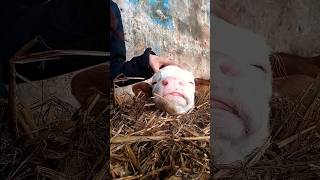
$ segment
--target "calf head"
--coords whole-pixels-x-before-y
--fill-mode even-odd
[[[195,79],[192,73],[177,66],[170,65],[161,69],[152,77],[151,84],[145,82],[136,84],[133,87],[133,91],[137,97],[143,95],[146,99],[152,96],[154,97],[154,101],[157,107],[170,114],[181,114],[186,113],[192,110],[194,106],[195,93],[196,89],[210,89],[208,88],[199,88],[196,83],[201,84],[208,87],[209,85],[208,80],[203,80]]]
[[[213,42],[213,59],[211,65],[211,69],[213,72],[213,83],[211,87],[212,103],[211,149],[215,163],[222,164],[231,163],[238,160],[244,160],[255,148],[262,146],[269,134],[269,103],[272,91],[271,84],[272,79],[271,72],[271,68],[268,57],[269,49],[263,38],[256,35],[251,32],[239,27],[233,26],[215,17],[213,31],[214,31]],[[245,47],[242,43],[246,43]]]

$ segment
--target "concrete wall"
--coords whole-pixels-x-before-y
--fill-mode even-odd
[[[210,2],[206,0],[128,0],[113,0],[117,3],[121,10],[125,34],[127,54],[127,59],[129,60],[133,57],[142,54],[146,47],[151,47],[159,56],[170,56],[182,63],[186,63],[195,74],[196,77],[209,78],[209,56],[210,46],[209,42],[210,36],[209,28],[210,24]]]
[[[273,51],[278,51],[296,54],[304,56],[312,56],[319,55],[320,53],[320,1],[316,0],[266,0],[262,1],[252,0],[215,0],[217,6],[223,6],[231,12],[235,14],[236,21],[243,27],[245,27],[265,36]]]

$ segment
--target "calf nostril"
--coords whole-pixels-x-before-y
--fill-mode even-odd
[[[168,80],[163,80],[162,83],[164,86],[168,85]]]
[[[232,76],[236,75],[236,71],[231,65],[225,64],[221,64],[219,67],[222,73],[228,76]]]

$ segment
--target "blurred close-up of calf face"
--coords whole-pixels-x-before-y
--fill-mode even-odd
[[[272,94],[271,81],[272,81],[271,68],[268,57],[268,47],[265,42],[264,39],[244,29],[229,24],[218,18],[214,18],[213,50],[213,57],[211,70],[213,79],[211,87],[212,113],[212,131],[213,135],[211,141],[214,158],[214,163],[231,163],[237,160],[245,160],[245,157],[251,153],[254,149],[262,145],[268,136],[269,132],[269,102]]]
[[[195,88],[195,84],[194,77],[192,73],[186,70],[180,68],[176,66],[166,66],[158,71],[158,72],[154,74],[152,81],[152,86],[153,84],[152,91],[155,98],[155,102],[158,107],[162,109],[171,114],[178,114],[185,113],[192,109],[194,105]]]
[[[199,93],[203,92],[207,92],[209,88],[209,80],[206,80],[197,78],[195,79],[192,73],[189,71],[173,65],[169,65],[160,69],[159,71],[155,73],[149,83],[145,82],[138,83],[132,86],[132,89],[135,95],[139,97],[143,97],[147,99],[153,97],[156,107],[172,115],[188,113],[193,109],[195,101],[195,95],[196,91]]]

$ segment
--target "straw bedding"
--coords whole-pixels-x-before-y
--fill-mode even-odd
[[[12,139],[10,135],[10,129],[6,128],[2,129],[1,136],[0,163],[0,179],[50,179],[54,180],[81,179],[94,179],[98,180],[106,179],[108,162],[107,153],[107,121],[109,112],[103,111],[98,115],[93,116],[92,112],[97,108],[94,106],[102,102],[106,102],[106,98],[101,95],[96,96],[88,108],[78,111],[70,105],[52,95],[35,102],[29,107],[18,104],[18,138]]]
[[[156,109],[151,101],[146,101],[141,98],[117,98],[116,100],[119,105],[112,109],[110,124],[111,134],[111,144],[110,151],[111,161],[110,165],[112,178],[133,179],[164,179],[168,178],[173,179],[193,179],[197,178],[202,179],[208,179],[210,173],[209,164],[209,157],[210,115],[209,93],[196,96],[195,108],[190,114],[171,116]]]
[[[209,167],[210,153],[209,147],[210,123],[209,93],[197,95],[196,100],[196,108],[189,114],[178,116],[170,116],[156,109],[151,102],[136,98],[130,98],[124,101],[120,96],[116,98],[118,105],[111,109],[110,124],[110,134],[108,134],[108,108],[103,109],[104,113],[94,116],[90,113],[99,102],[102,97],[97,95],[92,101],[91,105],[75,114],[76,109],[53,96],[45,98],[29,107],[19,104],[18,108],[19,112],[19,139],[11,139],[7,129],[2,127],[1,131],[0,162],[0,179],[106,179],[110,168],[110,174],[113,179],[208,179],[211,170],[216,178],[251,179],[314,179],[320,178],[320,83],[319,78],[300,98],[292,99],[285,97],[273,97],[271,103],[272,108],[271,119],[271,141],[250,155],[247,162],[241,164]],[[111,136],[110,151],[110,163],[107,154],[108,148],[107,135]]]
[[[111,114],[111,161],[110,165],[112,178],[128,179],[208,179],[211,170],[212,175],[216,178],[247,179],[311,179],[320,178],[320,83],[319,79],[300,97],[296,98],[282,97],[272,97],[271,103],[271,135],[265,145],[250,154],[245,162],[228,165],[213,165],[209,168],[210,151],[208,141],[205,137],[210,136],[210,123],[209,94],[198,96],[196,103],[197,108],[190,114],[179,116],[170,116],[155,109],[150,102],[134,98],[128,101],[122,102],[121,99],[117,99],[119,106],[115,107]],[[182,141],[183,137],[187,139]]]

